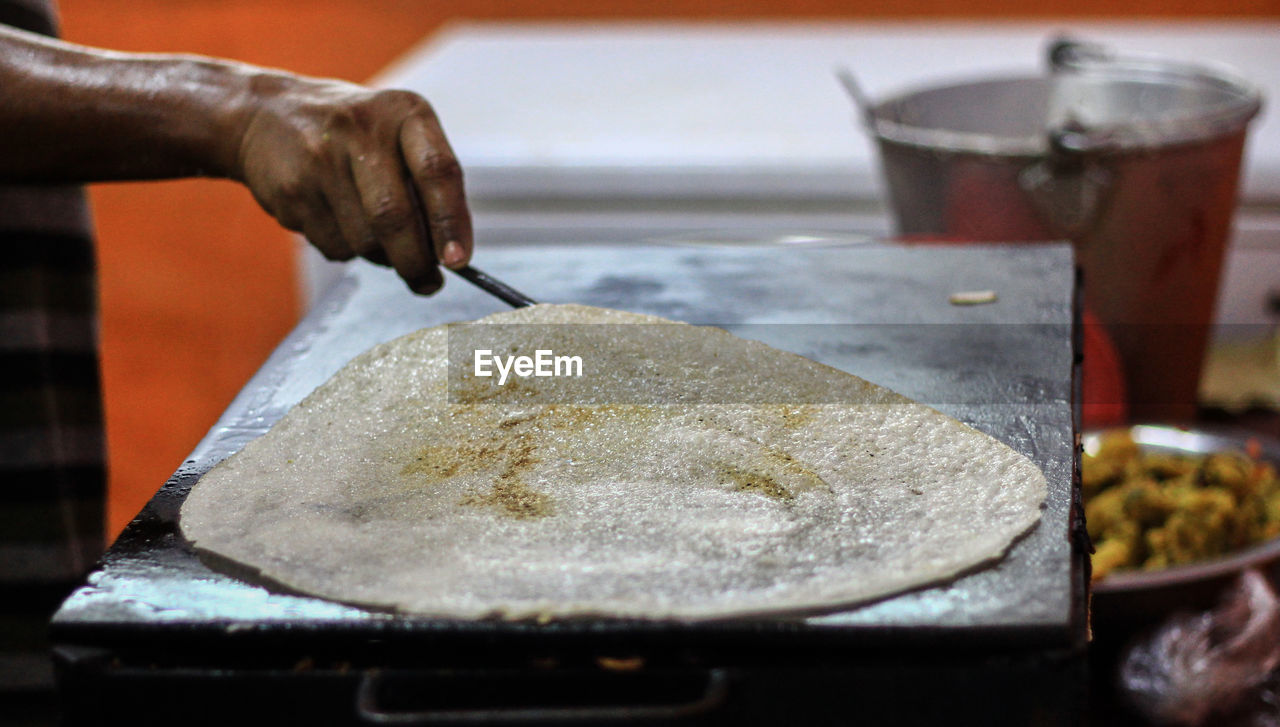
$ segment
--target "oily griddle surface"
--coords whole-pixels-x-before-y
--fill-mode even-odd
[[[478,318],[502,305],[456,280],[431,300],[411,297],[391,273],[360,264],[335,286],[254,377],[190,458],[126,530],[85,585],[65,602],[54,621],[55,638],[89,642],[175,633],[368,641],[372,637],[474,640],[501,636],[503,645],[581,640],[659,645],[667,640],[684,648],[739,648],[745,636],[755,648],[771,643],[787,649],[962,644],[1062,645],[1076,642],[1081,632],[1082,554],[1071,538],[1073,454],[1071,333],[1074,268],[1068,246],[945,248],[884,246],[811,250],[581,247],[486,251],[485,269],[538,297],[627,309],[721,327],[859,375],[928,404],[998,438],[1033,460],[1049,480],[1049,495],[1039,524],[994,568],[842,613],[778,620],[751,618],[708,625],[604,620],[557,624],[461,622],[386,614],[264,588],[207,566],[177,532],[178,509],[194,481],[215,463],[254,438],[355,354],[382,340],[435,323]],[[997,290],[999,302],[988,306],[956,307],[946,301],[951,292],[984,288]]]

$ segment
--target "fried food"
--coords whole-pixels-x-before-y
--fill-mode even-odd
[[[1093,577],[1095,581],[1119,570],[1154,570],[1218,557],[1280,535],[1280,483],[1273,465],[1244,452],[1220,452],[1204,455],[1144,452],[1127,429],[1103,433],[1098,450],[1082,459],[1082,481],[1088,531],[1094,544]]]

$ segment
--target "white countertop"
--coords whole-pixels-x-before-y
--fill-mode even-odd
[[[1047,40],[1062,31],[1121,50],[1156,53],[1182,59],[1225,63],[1262,88],[1268,99],[1280,101],[1280,23],[1053,23],[843,23],[741,24],[462,23],[450,26],[379,76],[378,83],[415,89],[432,101],[465,169],[473,196],[597,198],[601,196],[879,198],[878,163],[869,138],[855,123],[852,105],[832,75],[839,64],[851,68],[874,100],[916,85],[961,78],[1040,69]],[[1250,129],[1243,193],[1247,204],[1280,207],[1280,123],[1266,106]]]

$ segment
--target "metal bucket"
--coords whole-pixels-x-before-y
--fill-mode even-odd
[[[1072,240],[1083,272],[1085,305],[1105,324],[1123,360],[1133,418],[1181,419],[1191,416],[1234,207],[1246,127],[1262,105],[1257,89],[1221,70],[1154,59],[1117,57],[1097,47],[1061,40],[1050,47],[1050,72],[1045,76],[993,79],[931,87],[865,106],[865,120],[879,146],[893,210],[901,234],[981,241]]]

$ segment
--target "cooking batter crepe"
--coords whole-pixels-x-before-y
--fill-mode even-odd
[[[495,352],[521,348],[524,331],[537,332],[538,346],[582,357],[595,376],[575,394],[565,378],[512,378],[504,386],[469,375],[471,350],[450,351],[448,326],[424,329],[362,353],[284,416],[271,430],[205,474],[182,507],[181,530],[198,547],[298,591],[341,601],[442,617],[554,618],[588,616],[695,619],[814,610],[848,605],[943,580],[998,557],[1037,520],[1047,486],[1040,469],[1007,446],[947,416],[859,378],[723,331],[622,312],[572,305],[541,305],[482,318],[488,324],[609,324],[494,327]]]

